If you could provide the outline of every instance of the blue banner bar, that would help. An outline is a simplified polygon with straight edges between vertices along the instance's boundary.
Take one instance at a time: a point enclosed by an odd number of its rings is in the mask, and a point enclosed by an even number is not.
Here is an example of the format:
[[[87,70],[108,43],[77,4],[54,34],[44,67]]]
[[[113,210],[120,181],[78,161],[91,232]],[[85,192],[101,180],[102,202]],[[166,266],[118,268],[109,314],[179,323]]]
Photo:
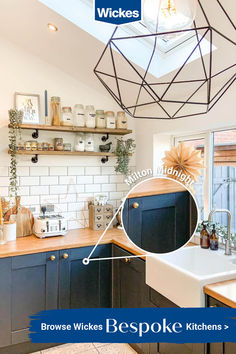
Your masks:
[[[236,342],[236,309],[226,308],[139,308],[135,309],[90,309],[56,310],[44,311],[31,317],[30,330],[30,338],[33,343],[68,343],[91,342],[116,343],[147,343],[156,342],[177,343],[202,343],[225,342]]]

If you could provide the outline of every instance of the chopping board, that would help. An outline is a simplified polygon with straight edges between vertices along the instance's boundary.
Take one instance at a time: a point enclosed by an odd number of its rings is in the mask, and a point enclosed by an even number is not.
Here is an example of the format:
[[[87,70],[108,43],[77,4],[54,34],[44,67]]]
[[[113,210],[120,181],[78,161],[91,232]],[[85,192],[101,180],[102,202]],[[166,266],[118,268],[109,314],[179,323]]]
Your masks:
[[[4,221],[9,221],[14,220],[16,221],[17,237],[22,237],[30,235],[32,235],[32,231],[34,222],[34,218],[33,215],[30,210],[24,207],[20,204],[20,197],[16,197],[16,205],[7,211],[5,215],[4,216]]]

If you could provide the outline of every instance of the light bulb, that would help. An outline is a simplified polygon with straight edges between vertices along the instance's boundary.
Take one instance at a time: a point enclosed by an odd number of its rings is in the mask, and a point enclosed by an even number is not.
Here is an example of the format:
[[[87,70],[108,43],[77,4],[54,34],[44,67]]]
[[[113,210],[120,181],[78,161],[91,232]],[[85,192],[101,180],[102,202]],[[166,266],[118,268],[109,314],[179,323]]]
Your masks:
[[[193,22],[195,17],[196,13],[197,0],[144,0],[144,14],[143,18],[146,26],[152,33],[158,33],[165,32],[176,31],[188,28],[191,28]]]

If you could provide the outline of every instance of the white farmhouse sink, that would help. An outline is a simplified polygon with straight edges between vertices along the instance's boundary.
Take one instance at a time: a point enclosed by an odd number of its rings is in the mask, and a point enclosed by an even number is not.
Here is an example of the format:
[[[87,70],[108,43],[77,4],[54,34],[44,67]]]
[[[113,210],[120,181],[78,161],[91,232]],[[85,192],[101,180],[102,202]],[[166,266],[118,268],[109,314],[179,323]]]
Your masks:
[[[151,255],[146,257],[146,283],[151,287],[169,299],[180,307],[205,307],[205,299],[203,289],[203,285],[225,280],[236,279],[236,255],[230,256],[225,256],[223,250],[215,251],[201,249],[198,245],[191,247],[186,247],[171,253],[156,255]]]

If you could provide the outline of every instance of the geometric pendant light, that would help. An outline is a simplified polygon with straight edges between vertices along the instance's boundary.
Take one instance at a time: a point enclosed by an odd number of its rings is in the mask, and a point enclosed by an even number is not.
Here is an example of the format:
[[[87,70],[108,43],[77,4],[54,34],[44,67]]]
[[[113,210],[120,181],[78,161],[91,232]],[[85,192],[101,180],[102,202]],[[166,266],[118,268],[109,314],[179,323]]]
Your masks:
[[[233,84],[236,78],[236,28],[231,16],[233,12],[218,0],[144,0],[144,11],[143,22],[130,27],[116,27],[99,60],[94,70],[96,76],[122,109],[135,118],[154,119],[176,119],[186,117],[191,117],[204,114],[210,111]]]

